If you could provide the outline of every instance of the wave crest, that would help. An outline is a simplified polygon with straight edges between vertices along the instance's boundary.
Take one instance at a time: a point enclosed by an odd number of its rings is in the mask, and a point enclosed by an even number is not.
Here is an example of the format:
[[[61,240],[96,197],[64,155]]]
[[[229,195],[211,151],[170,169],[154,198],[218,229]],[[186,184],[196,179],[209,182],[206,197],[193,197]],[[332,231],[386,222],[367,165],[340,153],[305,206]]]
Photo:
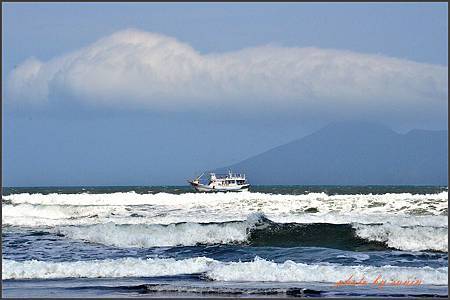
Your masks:
[[[273,246],[284,247],[307,246],[325,247],[346,250],[380,250],[391,248],[402,250],[419,251],[423,250],[448,251],[448,237],[447,228],[426,227],[422,226],[405,227],[389,224],[340,224],[318,223],[303,224],[297,223],[277,223],[270,220],[260,213],[255,213],[248,216],[247,221],[239,221],[219,223],[182,223],[166,225],[154,224],[119,225],[111,223],[83,226],[71,226],[56,228],[56,232],[69,238],[119,247],[138,247],[142,248],[168,246],[192,246],[200,244],[230,244],[237,243],[258,246]]]
[[[233,223],[213,224],[186,223],[165,225],[154,224],[118,225],[111,223],[77,227],[78,226],[64,227],[57,229],[57,233],[70,238],[119,247],[137,247],[144,248],[162,246],[176,246],[180,245],[189,246],[199,244],[225,244],[243,242],[247,241],[247,224],[244,222],[231,222]]]
[[[446,192],[435,194],[416,194],[405,193],[401,194],[363,195],[328,195],[324,193],[312,193],[301,195],[284,195],[246,192],[234,194],[197,194],[193,193],[175,194],[162,193],[152,194],[138,194],[134,192],[98,194],[16,194],[4,196],[2,202],[3,211],[2,222],[6,225],[35,227],[46,226],[96,224],[111,222],[118,224],[141,224],[145,223],[166,224],[185,222],[197,223],[202,222],[224,222],[236,220],[245,220],[249,214],[260,211],[278,223],[327,223],[344,224],[353,222],[360,223],[380,223],[401,221],[403,225],[426,225],[447,223],[447,212],[448,196]]]
[[[447,285],[448,272],[447,268],[381,266],[383,267],[363,266],[343,266],[335,264],[323,265],[311,265],[289,261],[282,263],[275,263],[256,257],[254,261],[246,262],[222,262],[204,257],[198,257],[183,260],[151,258],[147,259],[131,258],[68,262],[20,261],[3,260],[2,269],[2,279],[25,279],[40,278],[44,279],[57,278],[78,278],[82,277],[91,278],[172,276],[183,274],[196,274],[203,273],[207,278],[217,281],[245,281],[249,282],[260,281],[287,282],[322,282],[333,283],[342,279],[343,274],[352,274],[356,277],[374,277],[381,275],[388,280],[422,280],[424,284]]]

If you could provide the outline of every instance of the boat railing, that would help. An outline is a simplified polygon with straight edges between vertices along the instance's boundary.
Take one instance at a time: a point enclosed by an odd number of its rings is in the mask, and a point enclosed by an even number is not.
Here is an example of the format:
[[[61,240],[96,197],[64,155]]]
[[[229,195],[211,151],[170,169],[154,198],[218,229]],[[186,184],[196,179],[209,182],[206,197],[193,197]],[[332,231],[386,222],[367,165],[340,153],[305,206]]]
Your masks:
[[[233,173],[230,173],[226,174],[215,174],[216,178],[219,179],[224,179],[228,178],[237,179],[245,179],[245,174]]]

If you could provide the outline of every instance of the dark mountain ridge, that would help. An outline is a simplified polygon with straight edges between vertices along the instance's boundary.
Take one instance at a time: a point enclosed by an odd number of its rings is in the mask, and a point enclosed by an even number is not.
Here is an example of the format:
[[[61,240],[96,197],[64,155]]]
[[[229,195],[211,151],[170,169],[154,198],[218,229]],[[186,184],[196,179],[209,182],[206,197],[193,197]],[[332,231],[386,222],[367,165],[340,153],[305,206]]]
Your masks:
[[[228,169],[246,173],[252,184],[277,184],[284,185],[288,184],[311,185],[447,185],[448,179],[448,131],[412,130],[405,134],[400,134],[382,125],[363,122],[340,122],[331,124],[307,136],[284,145],[279,146],[230,166],[215,171],[222,172]]]

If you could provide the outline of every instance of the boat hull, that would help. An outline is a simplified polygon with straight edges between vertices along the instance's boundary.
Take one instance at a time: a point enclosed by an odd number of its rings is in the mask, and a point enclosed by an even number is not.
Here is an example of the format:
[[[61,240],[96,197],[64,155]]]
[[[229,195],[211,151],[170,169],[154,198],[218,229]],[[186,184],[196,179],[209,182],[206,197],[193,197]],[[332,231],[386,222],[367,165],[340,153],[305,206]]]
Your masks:
[[[199,192],[237,192],[248,191],[248,190],[250,186],[249,184],[230,186],[219,186],[221,187],[194,183],[190,182],[191,186],[193,186],[196,191]]]

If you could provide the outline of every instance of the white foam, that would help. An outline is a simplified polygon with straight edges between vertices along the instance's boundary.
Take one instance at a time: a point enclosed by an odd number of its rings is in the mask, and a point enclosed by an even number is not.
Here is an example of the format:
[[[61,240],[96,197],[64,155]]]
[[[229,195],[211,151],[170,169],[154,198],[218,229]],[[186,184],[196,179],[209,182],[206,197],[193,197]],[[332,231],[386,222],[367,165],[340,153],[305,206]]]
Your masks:
[[[216,264],[217,262],[211,259],[203,257],[182,260],[168,259],[150,259],[127,258],[86,261],[64,262],[50,262],[33,260],[21,262],[3,259],[2,266],[2,279],[25,279],[40,278],[44,279],[59,278],[76,278],[83,277],[90,278],[113,277],[139,277],[162,276],[169,276],[173,275],[199,273],[204,272],[209,269],[209,264]]]
[[[140,247],[142,248],[160,246],[175,246],[179,245],[190,246],[198,244],[226,244],[240,242],[245,242],[247,238],[247,230],[248,226],[247,222],[235,222],[237,223],[214,224],[203,225],[196,223],[188,223],[164,225],[153,224],[149,225],[140,224],[134,225],[117,225],[112,223],[75,227],[76,226],[58,228],[57,232],[70,238],[119,247]]]
[[[261,259],[257,258],[252,262],[235,262],[219,265],[207,272],[207,276],[213,280],[226,281],[265,281],[288,282],[336,282],[340,280],[344,280],[353,274],[355,278],[375,279],[379,275],[388,280],[414,280],[418,279],[422,280],[424,284],[431,284],[442,285],[447,284],[448,272],[447,268],[440,268],[434,269],[430,267],[407,267],[385,266],[380,267],[366,266],[317,265],[310,265],[289,261],[279,264]]]
[[[151,194],[138,194],[134,192],[126,193],[96,194],[15,194],[3,197],[13,204],[3,204],[2,220],[5,225],[28,226],[43,226],[97,224],[111,222],[118,224],[167,224],[184,222],[199,223],[245,220],[250,213],[261,212],[274,221],[281,223],[286,222],[309,223],[319,222],[336,223],[378,223],[387,221],[404,225],[448,226],[446,213],[448,198],[447,191],[438,194],[414,195],[408,193],[375,195],[339,195],[329,196],[324,193],[311,193],[303,195],[278,195],[247,192],[222,194],[224,193],[210,194],[188,193],[178,195],[165,193]],[[315,208],[318,213],[308,213],[307,209]]]
[[[369,225],[355,224],[356,234],[360,237],[369,240],[382,242],[386,243],[389,247],[395,248],[401,250],[417,251],[426,250],[448,251],[448,232],[447,228],[441,228],[417,226],[413,227],[403,227],[391,224],[373,225]]]
[[[2,279],[58,278],[72,278],[85,277],[89,278],[106,277],[136,277],[167,276],[183,274],[205,273],[210,279],[220,281],[263,281],[286,282],[318,282],[333,283],[345,279],[352,274],[356,278],[364,276],[369,280],[379,275],[388,280],[422,280],[423,284],[440,285],[447,285],[448,268],[414,267],[407,267],[385,266],[381,267],[365,266],[345,266],[332,264],[326,265],[311,265],[289,261],[282,263],[276,263],[257,258],[251,262],[221,262],[203,257],[197,257],[183,260],[165,259],[149,259],[127,258],[112,260],[104,260],[65,262],[26,261],[22,262],[3,260],[2,269]]]
[[[363,195],[328,195],[324,193],[310,193],[302,195],[291,195],[256,193],[251,192],[206,194],[196,193],[172,194],[168,193],[146,194],[138,194],[134,192],[119,193],[105,194],[90,194],[86,193],[78,194],[31,194],[25,193],[8,195],[3,198],[15,204],[26,203],[44,205],[86,205],[90,206],[97,205],[167,205],[182,208],[192,208],[199,205],[207,207],[256,208],[261,206],[276,207],[284,211],[304,209],[315,207],[321,212],[339,211],[350,212],[357,210],[363,210],[370,213],[409,211],[422,208],[428,210],[430,214],[439,214],[440,209],[447,208],[448,192],[432,194],[389,193],[378,195],[367,194]],[[433,205],[434,209],[428,209],[428,205]]]
[[[2,214],[2,225],[33,227],[49,227],[75,225],[86,225],[110,223],[119,224],[171,224],[184,222],[197,223],[218,223],[234,221],[245,221],[249,215],[239,212],[205,212],[181,210],[177,211],[172,211],[164,209],[147,211],[137,205],[134,209],[127,210],[122,207],[84,207],[86,212],[83,216],[78,212],[79,207],[63,206],[63,213],[58,206],[39,206],[35,208],[20,205],[14,206],[4,204]],[[364,224],[389,223],[404,226],[415,226],[448,227],[448,220],[446,216],[426,216],[396,215],[369,215],[361,213],[345,214],[338,213],[310,214],[305,213],[297,214],[280,214],[275,211],[266,210],[265,215],[275,222],[280,223],[324,223],[337,224],[360,223]]]
[[[124,217],[129,215],[129,211],[127,211],[125,206],[83,206],[61,205],[42,205],[21,204],[17,205],[2,205],[2,223],[5,225],[26,226],[30,227],[41,226],[71,225],[80,224],[93,224],[105,221],[112,217],[117,216],[118,221]]]

